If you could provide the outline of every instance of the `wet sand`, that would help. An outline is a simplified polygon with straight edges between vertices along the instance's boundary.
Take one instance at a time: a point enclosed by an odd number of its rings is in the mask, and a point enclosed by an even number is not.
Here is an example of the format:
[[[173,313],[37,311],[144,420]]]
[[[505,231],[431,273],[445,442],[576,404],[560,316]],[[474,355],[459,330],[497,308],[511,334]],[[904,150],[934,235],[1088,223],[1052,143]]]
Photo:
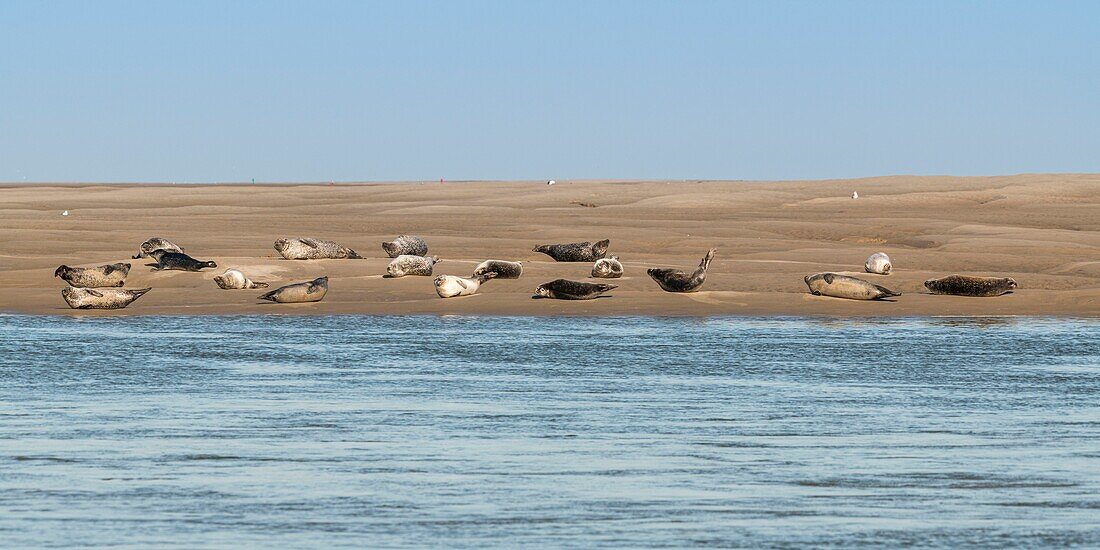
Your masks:
[[[639,315],[980,316],[1023,315],[1100,317],[1100,175],[1055,174],[996,177],[889,177],[853,180],[771,182],[661,181],[502,182],[270,185],[17,185],[0,187],[0,312],[89,315],[187,314],[347,314]],[[379,244],[402,233],[422,235],[441,262],[434,273],[468,276],[478,262],[490,258],[524,261],[523,278],[487,282],[476,296],[438,299],[429,277],[381,278],[389,261]],[[611,238],[610,253],[620,256],[627,272],[618,289],[592,302],[531,299],[535,285],[557,278],[589,280],[591,263],[557,263],[531,249],[534,245]],[[120,261],[133,263],[126,288],[154,287],[126,310],[71,311],[59,295],[66,283],[52,276],[57,265],[92,266]],[[211,280],[229,266],[239,268],[252,279],[278,285],[329,275],[331,291],[322,303],[287,305],[257,301],[263,290],[224,291]],[[863,302],[808,295],[803,276],[823,270],[855,274],[904,294],[893,301]],[[930,295],[921,285],[925,279],[954,273],[1014,277],[1020,289],[995,299]],[[143,240],[153,236],[170,238],[197,259],[217,261],[219,268],[198,273],[150,271],[149,260],[130,260]],[[282,260],[271,244],[283,236],[309,236],[336,241],[359,252],[366,260]],[[710,246],[719,250],[702,291],[685,295],[665,293],[644,273],[647,267],[677,267],[692,271]],[[887,277],[861,273],[865,257],[880,250],[891,255],[895,272]]]

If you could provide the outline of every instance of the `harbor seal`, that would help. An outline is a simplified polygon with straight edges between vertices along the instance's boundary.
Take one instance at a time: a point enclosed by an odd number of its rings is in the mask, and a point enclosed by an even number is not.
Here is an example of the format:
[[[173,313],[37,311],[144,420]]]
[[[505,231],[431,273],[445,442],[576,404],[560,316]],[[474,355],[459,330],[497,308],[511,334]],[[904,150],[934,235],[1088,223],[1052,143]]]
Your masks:
[[[418,236],[400,235],[392,241],[381,243],[382,248],[390,258],[395,258],[401,255],[426,256],[428,249],[428,243]]]
[[[329,287],[328,282],[328,277],[324,276],[311,281],[293,284],[281,287],[260,296],[258,299],[267,300],[278,303],[296,303],[317,302],[322,300],[327,293]]]
[[[93,289],[87,288],[65,287],[61,292],[63,298],[70,308],[75,309],[119,309],[124,308],[152,289],[150,288],[130,290],[115,288],[105,288]]]
[[[409,255],[399,255],[390,262],[387,267],[387,273],[384,277],[391,278],[397,278],[409,275],[422,276],[431,276],[434,264],[440,261],[437,257],[429,257]]]
[[[865,262],[865,271],[869,273],[885,275],[889,275],[891,273],[892,267],[891,261],[887,254],[882,252],[878,252],[869,256]]]
[[[278,239],[274,244],[274,249],[287,260],[328,259],[358,259],[362,258],[354,250],[340,245],[334,242],[307,237],[290,237]]]
[[[621,278],[623,275],[623,267],[617,256],[612,256],[609,258],[603,258],[596,260],[591,273],[591,278]]]
[[[533,251],[545,254],[559,262],[592,262],[605,257],[609,243],[609,238],[593,243],[589,242],[543,245],[534,246]]]
[[[607,284],[598,284],[562,279],[558,279],[539,285],[535,290],[535,296],[555,299],[570,300],[587,300],[595,298],[618,287],[617,285]]]
[[[890,297],[900,296],[901,292],[895,292],[883,287],[858,278],[832,273],[818,273],[804,277],[804,281],[813,295],[819,295],[857,300],[877,300]]]
[[[213,268],[218,266],[214,261],[203,261],[197,260],[184,253],[170,252],[162,250],[156,250],[151,255],[158,263],[153,267],[153,271],[169,270],[177,270],[197,272],[205,268]]]
[[[153,237],[140,244],[139,248],[139,253],[131,258],[136,259],[150,257],[153,252],[157,250],[163,250],[173,252],[183,253],[184,249],[164,238],[160,237]]]
[[[705,281],[707,270],[717,250],[711,248],[702,259],[698,267],[693,273],[689,274],[681,270],[664,268],[653,268],[646,270],[650,277],[664,290],[668,292],[693,292],[699,289]]]
[[[437,293],[441,298],[447,298],[471,295],[477,292],[481,285],[486,281],[496,277],[496,273],[490,272],[471,278],[466,278],[449,275],[441,275],[432,280]]]
[[[925,280],[924,285],[932,294],[953,295],[975,297],[988,297],[999,296],[1011,292],[1017,288],[1017,283],[1011,278],[981,277],[958,275],[957,274],[942,278]]]
[[[519,279],[522,273],[522,264],[518,262],[499,260],[486,260],[476,266],[473,272],[473,277],[477,277],[489,273],[494,273],[496,279]]]
[[[239,270],[231,268],[226,270],[223,274],[213,278],[214,282],[222,289],[244,289],[265,288],[269,287],[268,283],[260,282],[255,282],[249,279]]]
[[[90,268],[70,267],[66,265],[59,266],[55,271],[54,276],[61,278],[72,286],[86,288],[109,287],[122,287],[131,267],[130,263],[123,262]]]

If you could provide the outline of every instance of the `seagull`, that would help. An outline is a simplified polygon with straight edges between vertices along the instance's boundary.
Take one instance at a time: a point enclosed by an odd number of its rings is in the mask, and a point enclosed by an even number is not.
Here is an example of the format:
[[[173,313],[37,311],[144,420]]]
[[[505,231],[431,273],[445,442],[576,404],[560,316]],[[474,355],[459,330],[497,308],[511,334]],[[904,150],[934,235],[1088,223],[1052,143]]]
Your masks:
[[[67,216],[69,215],[69,211],[67,210],[65,210],[62,214],[63,216]]]
[[[859,197],[858,192],[853,191],[852,198],[854,199],[858,199]]]
[[[557,182],[554,180],[548,180],[547,183],[547,185],[553,185]]]

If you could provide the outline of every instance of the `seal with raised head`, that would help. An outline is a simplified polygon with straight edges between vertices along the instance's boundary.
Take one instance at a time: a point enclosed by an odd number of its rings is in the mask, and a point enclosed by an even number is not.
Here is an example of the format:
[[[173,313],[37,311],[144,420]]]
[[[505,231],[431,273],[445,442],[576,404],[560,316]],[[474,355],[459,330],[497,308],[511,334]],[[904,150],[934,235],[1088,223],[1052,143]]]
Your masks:
[[[229,268],[221,275],[215,276],[212,280],[222,289],[243,289],[266,288],[269,286],[266,282],[256,282],[249,279],[244,273],[239,270],[234,268]]]
[[[828,272],[806,276],[804,280],[813,295],[819,295],[857,300],[877,300],[890,297],[900,296],[901,292],[896,292],[864,280],[854,277]]]
[[[494,273],[496,279],[519,279],[522,273],[522,266],[520,262],[516,262],[500,260],[486,260],[476,266],[473,272],[473,277],[477,277],[485,274]]]
[[[617,256],[612,256],[609,258],[603,258],[595,261],[590,277],[594,278],[621,278],[623,275],[623,267]]]
[[[428,245],[421,237],[408,235],[400,235],[392,241],[380,243],[383,249],[389,257],[394,258],[403,255],[426,256],[428,249]]]
[[[287,260],[328,259],[358,259],[362,258],[355,251],[331,241],[317,239],[310,237],[289,237],[278,239],[274,244],[274,249]]]
[[[150,288],[130,290],[115,288],[101,288],[95,289],[87,288],[65,287],[61,292],[63,298],[70,308],[77,309],[119,309],[124,308],[152,289]]]
[[[311,281],[293,284],[281,287],[259,296],[259,299],[272,301],[278,303],[296,303],[317,302],[323,299],[327,293],[329,287],[328,282],[328,277],[324,276]]]
[[[120,262],[91,268],[70,267],[66,265],[59,266],[55,271],[54,275],[61,278],[74,287],[92,288],[103,287],[122,287],[131,267],[131,263],[124,263]]]
[[[471,295],[477,292],[482,284],[486,281],[496,277],[495,273],[490,272],[470,278],[461,277],[449,275],[441,275],[432,280],[437,293],[441,298],[447,298]]]
[[[139,248],[139,253],[131,258],[138,259],[147,257],[151,257],[152,253],[157,250],[163,250],[171,252],[176,252],[183,253],[184,249],[164,238],[160,237],[153,237],[140,244]]]
[[[542,245],[535,246],[533,251],[545,254],[559,262],[592,262],[605,257],[609,244],[609,238],[594,243],[588,242]]]
[[[693,273],[689,274],[681,270],[665,268],[653,268],[646,270],[650,277],[664,290],[668,292],[693,292],[699,289],[705,281],[707,270],[717,250],[711,248],[702,259],[698,267]]]
[[[420,276],[431,276],[433,271],[434,264],[440,261],[437,257],[431,257],[408,255],[399,255],[388,264],[386,278],[397,278],[409,275]]]
[[[535,293],[537,297],[567,300],[587,300],[595,298],[618,287],[612,284],[599,284],[562,279],[558,279],[536,286]]]
[[[869,273],[885,275],[889,275],[892,270],[892,266],[891,261],[887,254],[882,252],[878,252],[869,256],[865,262],[865,271]]]
[[[1003,295],[1017,289],[1017,284],[1014,279],[1008,278],[965,276],[957,274],[941,278],[925,280],[924,285],[931,293],[936,294],[976,297],[990,297]]]
[[[218,266],[214,261],[201,261],[191,257],[185,253],[170,252],[162,250],[156,250],[151,255],[158,262],[153,268],[154,271],[167,270],[177,270],[197,272],[205,268],[213,268]]]

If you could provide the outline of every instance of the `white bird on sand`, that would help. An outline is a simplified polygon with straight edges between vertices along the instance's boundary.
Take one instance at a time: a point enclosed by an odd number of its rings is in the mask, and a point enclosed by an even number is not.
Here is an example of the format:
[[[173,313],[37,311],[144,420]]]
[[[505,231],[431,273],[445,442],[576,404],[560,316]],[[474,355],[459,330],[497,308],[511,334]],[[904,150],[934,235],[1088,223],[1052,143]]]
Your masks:
[[[547,185],[553,185],[557,182],[554,180],[548,180],[547,183]]]
[[[67,210],[65,210],[62,214],[63,216],[67,216],[69,215],[69,211]]]
[[[858,192],[853,191],[852,198],[854,199],[858,199],[859,197]]]

